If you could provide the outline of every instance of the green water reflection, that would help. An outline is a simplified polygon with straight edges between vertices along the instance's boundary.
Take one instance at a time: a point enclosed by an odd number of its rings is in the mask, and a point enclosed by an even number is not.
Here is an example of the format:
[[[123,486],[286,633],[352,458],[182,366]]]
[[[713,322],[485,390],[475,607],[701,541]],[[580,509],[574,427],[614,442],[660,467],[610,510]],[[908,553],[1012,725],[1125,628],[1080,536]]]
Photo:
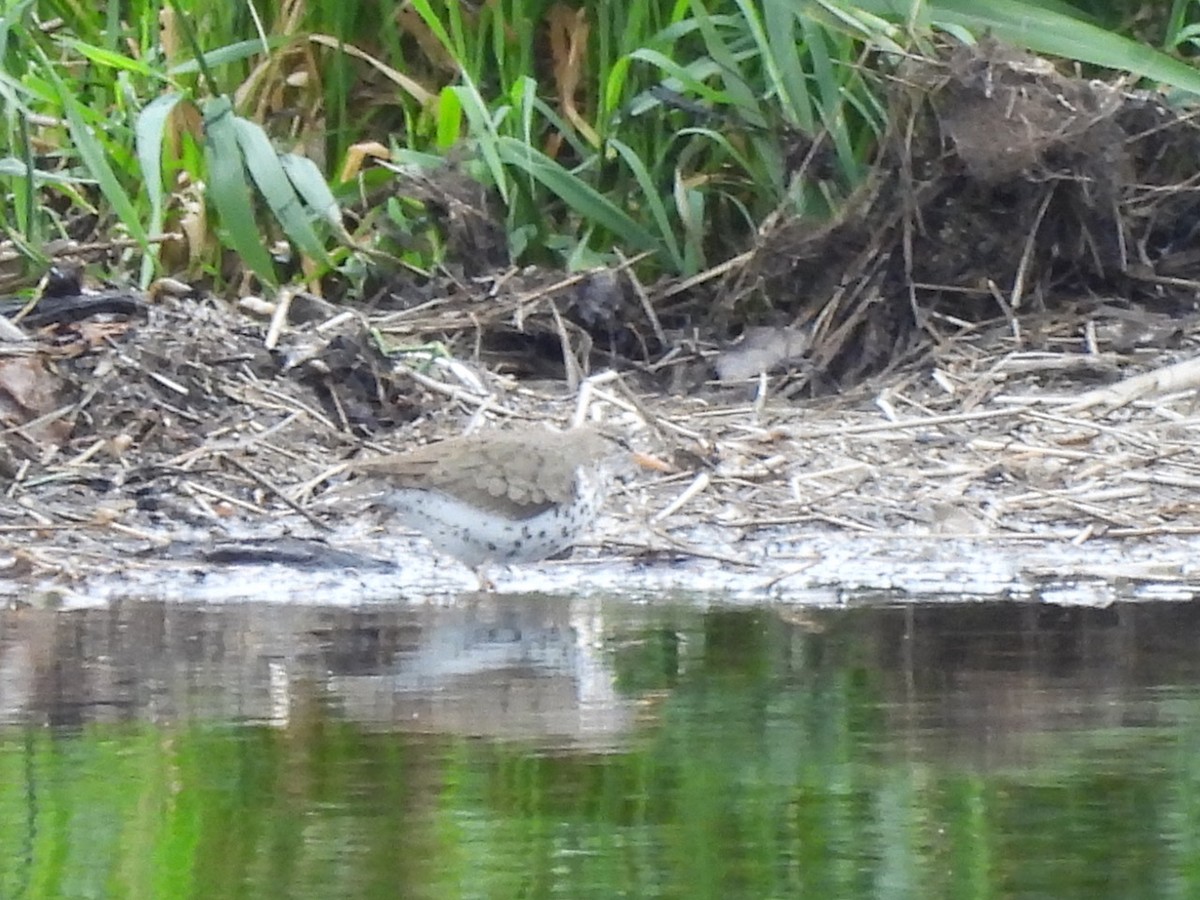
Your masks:
[[[10,722],[0,733],[0,898],[519,897],[912,897],[1200,897],[1200,679],[1194,637],[1200,618],[1190,604],[1080,611],[1000,605],[951,608],[896,607],[813,613],[802,619],[769,610],[630,609],[607,603],[592,649],[629,715],[607,720],[600,739],[562,727],[562,709],[530,711],[520,693],[584,664],[546,663],[545,635],[523,650],[526,682],[506,680],[522,665],[510,659],[464,678],[463,667],[424,676],[423,688],[395,677],[429,637],[411,613],[343,612],[291,620],[288,613],[239,614],[136,605],[102,613],[57,614],[52,622],[4,619],[0,645],[0,706]],[[496,732],[482,706],[439,717],[429,696],[419,716],[395,695],[462,693],[485,685],[494,717],[556,723],[557,734]],[[518,627],[488,625],[487,641],[511,642]],[[281,667],[298,673],[273,700]],[[271,628],[276,636],[270,652],[257,657]],[[371,685],[369,703],[353,691]]]

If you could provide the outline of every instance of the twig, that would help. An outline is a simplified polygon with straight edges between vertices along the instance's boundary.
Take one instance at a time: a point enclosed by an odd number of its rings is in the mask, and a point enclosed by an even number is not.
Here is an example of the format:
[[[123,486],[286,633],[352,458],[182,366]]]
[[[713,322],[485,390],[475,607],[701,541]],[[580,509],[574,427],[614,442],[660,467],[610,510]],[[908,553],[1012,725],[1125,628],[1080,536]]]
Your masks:
[[[330,528],[306,509],[295,502],[278,487],[267,479],[224,452],[218,452],[216,455],[218,459],[227,463],[251,479],[261,487],[276,497],[294,512],[302,516],[318,529],[326,531]]]

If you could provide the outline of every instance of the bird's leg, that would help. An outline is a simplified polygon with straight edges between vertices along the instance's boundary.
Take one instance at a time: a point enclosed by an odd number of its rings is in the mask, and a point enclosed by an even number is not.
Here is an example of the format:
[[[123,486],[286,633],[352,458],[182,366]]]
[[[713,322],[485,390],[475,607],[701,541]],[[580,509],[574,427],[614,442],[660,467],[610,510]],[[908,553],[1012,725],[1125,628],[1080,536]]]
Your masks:
[[[496,586],[494,581],[488,577],[486,571],[487,563],[483,563],[478,566],[471,568],[478,580],[478,590],[482,592],[491,593],[496,592]]]

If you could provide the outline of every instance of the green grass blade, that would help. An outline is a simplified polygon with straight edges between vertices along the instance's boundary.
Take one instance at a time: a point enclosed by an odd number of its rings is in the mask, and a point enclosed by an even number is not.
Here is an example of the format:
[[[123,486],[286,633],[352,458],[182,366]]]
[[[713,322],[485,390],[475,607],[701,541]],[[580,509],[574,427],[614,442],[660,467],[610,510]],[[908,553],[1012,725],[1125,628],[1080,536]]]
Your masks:
[[[1093,24],[1082,14],[1069,14],[1070,6],[1017,0],[937,0],[927,4],[930,21],[937,26],[958,32],[964,29],[977,36],[990,32],[1003,41],[1040,53],[1063,57],[1136,74],[1188,92],[1200,94],[1200,72],[1195,67],[1161,52],[1149,45],[1122,36]],[[853,5],[836,0],[815,0],[829,11],[840,10],[844,16],[864,12],[895,22],[900,11],[895,0],[854,0]]]
[[[286,44],[291,38],[284,36],[270,38],[267,42],[260,40],[247,40],[234,43],[206,52],[201,57],[204,66],[215,68],[237,62],[263,54]],[[200,70],[202,63],[195,58],[172,67],[168,72],[172,76],[195,73]]]
[[[27,164],[25,160],[10,156],[0,159],[0,175],[8,177],[17,177],[21,178],[32,177],[34,183],[38,185],[46,184],[63,185],[88,184],[96,184],[95,180],[90,178],[83,178],[59,172],[43,170]]]
[[[438,96],[438,103],[436,109],[436,128],[435,145],[442,149],[448,149],[458,142],[462,135],[463,115],[462,102],[456,89],[448,87],[442,90]]]
[[[678,83],[667,87],[677,90],[682,89],[715,103],[727,103],[732,102],[727,93],[711,86],[707,83],[708,79],[720,73],[720,67],[710,60],[697,60],[684,65],[662,52],[648,48],[643,48],[633,52],[629,58],[646,62],[660,69]]]
[[[692,0],[692,10],[709,56],[718,67],[730,101],[737,109],[744,120],[759,127],[766,127],[768,119],[753,88],[742,76],[743,67],[740,62],[739,56],[725,39],[719,25],[721,20],[709,15],[699,0]],[[739,27],[730,33],[736,35],[750,24],[743,18],[738,23]]]
[[[814,132],[815,122],[813,114],[814,104],[809,92],[806,73],[800,55],[795,32],[797,6],[790,0],[764,0],[763,13],[767,44],[763,52],[773,58],[777,80],[776,88],[784,116],[790,123],[799,127],[809,134]]]
[[[597,223],[638,250],[653,250],[660,253],[665,249],[654,236],[626,213],[589,185],[573,175],[556,162],[528,145],[510,137],[501,137],[497,143],[497,149],[503,161],[522,170],[542,184],[587,220]]]
[[[149,79],[167,81],[166,77],[161,71],[140,60],[134,59],[126,55],[92,45],[78,39],[66,39],[61,42],[63,47],[72,48],[82,56],[98,65],[117,70],[124,71]]]
[[[461,66],[463,54],[463,48],[455,43],[451,38],[444,25],[433,10],[427,0],[411,0],[412,8],[416,10],[423,21],[446,50],[452,53]]]
[[[471,131],[477,141],[479,151],[494,182],[494,186],[506,205],[510,202],[509,189],[500,154],[497,148],[500,137],[496,123],[504,118],[508,107],[502,107],[493,112],[489,110],[487,105],[474,83],[463,73],[465,84],[454,88],[463,112],[471,126]]]
[[[1200,72],[1193,66],[1164,54],[1147,44],[1132,40],[1074,17],[1033,4],[1007,0],[939,0],[931,6],[935,21],[962,25],[978,35],[990,30],[999,38],[1037,52],[1064,57],[1132,73],[1200,95]]]
[[[85,168],[97,182],[102,192],[116,215],[128,232],[142,247],[146,252],[150,252],[148,236],[132,200],[121,184],[109,161],[108,154],[85,119],[82,106],[59,79],[57,75],[52,73],[52,77],[62,89],[60,96],[69,132]]]
[[[826,131],[833,142],[841,165],[849,180],[854,182],[860,175],[844,111],[847,92],[838,81],[838,71],[835,61],[839,54],[830,52],[830,46],[833,42],[834,35],[814,20],[806,18],[800,22],[805,45],[812,61],[814,78],[820,99],[819,114]]]
[[[642,202],[649,211],[658,228],[659,235],[676,270],[682,273],[690,274],[674,232],[674,227],[661,195],[643,161],[628,145],[614,138],[610,138],[609,145],[621,155],[642,190]]]
[[[924,3],[915,4],[906,17],[902,17],[896,3],[885,0],[857,0],[853,3],[848,3],[843,0],[816,0],[806,9],[805,17],[861,40],[890,54],[903,55],[907,53],[905,36],[897,21],[907,27],[917,27],[918,23],[927,23]],[[921,38],[920,32],[915,32],[918,43]]]

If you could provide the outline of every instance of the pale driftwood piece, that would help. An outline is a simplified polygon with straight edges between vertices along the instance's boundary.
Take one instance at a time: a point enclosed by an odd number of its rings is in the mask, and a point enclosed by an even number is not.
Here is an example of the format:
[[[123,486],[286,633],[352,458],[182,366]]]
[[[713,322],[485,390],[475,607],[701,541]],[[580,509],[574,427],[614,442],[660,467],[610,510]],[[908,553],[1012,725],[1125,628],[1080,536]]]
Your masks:
[[[330,318],[315,326],[314,331],[318,334],[322,334],[335,331],[345,323],[350,321],[363,319],[361,314],[355,310],[344,310],[337,313]]]
[[[230,494],[219,490],[208,485],[193,481],[186,481],[183,485],[195,493],[208,495],[218,500],[240,508],[257,515],[265,516],[270,513],[261,506],[241,499]]]
[[[913,476],[924,479],[964,479],[968,481],[986,477],[995,466],[995,463],[963,463],[955,462],[936,469],[930,468],[914,468],[912,472]],[[925,460],[917,460],[915,465],[920,466]]]
[[[848,482],[826,488],[822,493],[806,498],[796,498],[795,502],[804,508],[813,508],[827,503],[839,497],[856,490],[861,485],[863,481]],[[891,502],[882,498],[873,498],[872,506],[876,508]]]
[[[32,530],[52,532],[77,530],[84,526],[79,522],[59,523],[45,518],[45,522],[39,520],[36,526],[27,524],[15,525],[0,525],[0,534],[8,534],[17,535],[27,533]]]
[[[1065,493],[1046,491],[1038,502],[1030,502],[1025,505],[1031,509],[1047,509],[1059,504],[1079,511],[1107,522],[1113,525],[1126,526],[1136,524],[1138,517],[1119,512],[1081,501]]]
[[[1071,450],[1034,445],[1012,440],[999,440],[987,438],[977,438],[965,442],[968,448],[974,450],[982,452],[997,452],[1013,454],[1023,454],[1077,461],[1098,459],[1098,454],[1094,452]]]
[[[300,400],[285,394],[268,386],[256,378],[248,379],[244,382],[246,388],[251,388],[262,393],[266,397],[276,401],[278,408],[286,409],[290,411],[302,411],[333,434],[341,434],[340,429],[326,416],[319,410]],[[227,390],[234,390],[237,382],[229,382],[225,385]],[[249,400],[248,396],[243,394],[244,400],[248,405],[261,406]]]
[[[1089,464],[1083,466],[1073,474],[1078,481],[1092,480],[1098,478],[1111,478],[1133,468],[1145,467],[1157,461],[1151,458],[1137,457],[1127,453],[1114,454],[1110,457],[1099,457]]]
[[[263,342],[266,349],[273,350],[278,346],[279,339],[287,325],[289,313],[295,293],[290,289],[285,289],[280,292]]]
[[[1030,227],[1024,243],[1022,255],[1017,268],[1009,298],[1009,305],[1014,310],[1020,309],[1025,291],[1025,285],[1036,245],[1039,229],[1054,194],[1054,190],[1046,190],[1039,208]]]
[[[743,266],[747,262],[752,259],[755,251],[746,251],[738,256],[730,259],[696,275],[690,277],[676,284],[657,293],[656,298],[659,302],[681,293],[685,293],[702,284],[722,276]]]
[[[1080,491],[1074,496],[1076,500],[1093,506],[1124,501],[1141,499],[1149,496],[1149,492],[1144,485],[1138,486],[1130,486],[1114,485],[1116,486],[1098,487],[1089,491]]]
[[[992,544],[1004,544],[1069,543],[1077,534],[1079,530],[1047,529],[1037,531],[1001,531],[979,534],[972,532],[959,533],[930,531],[926,532],[876,530],[865,536],[883,542],[942,543],[960,541],[978,542]],[[827,532],[798,533],[792,536],[797,541],[828,537],[828,531]],[[1110,528],[1104,535],[1111,536],[1119,530]],[[1199,525],[1196,533],[1200,533]]]
[[[1066,394],[1048,393],[1044,391],[1038,391],[1034,393],[1018,394],[999,394],[989,397],[989,401],[996,405],[1008,405],[1020,407],[1067,407],[1078,400],[1079,394]]]
[[[241,439],[240,444],[242,448],[260,447],[271,450],[296,460],[300,456],[293,451],[275,446],[269,443],[270,439],[293,425],[302,421],[307,414],[304,410],[294,410],[283,419],[269,427],[264,427],[256,422],[251,422],[250,427],[257,430],[252,436]]]
[[[798,494],[800,482],[814,482],[849,475],[869,476],[872,472],[873,467],[861,461],[853,461],[842,465],[810,472],[802,472],[791,475],[790,484],[794,497]]]
[[[701,472],[677,497],[650,519],[651,524],[658,524],[673,515],[695,497],[705,491],[709,486],[711,479],[707,472]]]
[[[1156,398],[1152,401],[1135,401],[1134,406],[1149,409],[1160,415],[1167,415],[1168,412],[1172,414],[1166,417],[1173,421],[1180,419],[1187,422],[1187,417],[1183,417],[1179,414],[1166,408],[1167,404],[1190,400],[1195,397],[1195,391],[1189,389],[1166,394]]]
[[[1190,390],[1200,387],[1200,358],[1187,360],[1128,378],[1116,384],[1088,392],[1078,397],[1065,408],[1070,412],[1077,412],[1097,407],[1103,407],[1111,411],[1148,396],[1178,390]]]
[[[879,533],[879,528],[865,523],[856,521],[847,517],[836,517],[832,515],[818,513],[813,516],[816,521],[822,521],[840,528],[842,528],[873,536]]]
[[[202,515],[214,522],[219,522],[221,518],[205,497],[198,495],[194,483],[185,481],[179,485],[179,490],[184,494],[191,499]]]
[[[56,409],[23,423],[0,429],[0,436],[12,434],[19,434],[34,444],[38,443],[30,435],[29,431],[43,426],[76,412],[81,408],[82,404],[70,404]]]
[[[793,435],[794,439],[810,440],[885,432],[915,429],[925,429],[948,424],[958,424],[983,420],[1006,418],[1020,415],[1024,410],[1018,407],[995,410],[988,410],[908,419],[891,422],[882,422],[828,429],[820,429],[802,434]]]
[[[746,529],[777,528],[798,525],[806,525],[816,522],[823,522],[834,525],[837,529],[853,531],[857,533],[872,535],[878,533],[878,529],[868,524],[851,519],[849,513],[842,517],[818,511],[813,511],[791,516],[750,516],[739,519],[717,520],[713,523],[726,528]],[[788,534],[790,540],[800,540],[804,535]]]
[[[574,412],[570,420],[570,427],[580,426],[589,420],[589,412],[594,402],[602,401],[612,407],[629,414],[656,432],[669,431],[696,440],[700,439],[698,433],[688,432],[660,414],[653,412],[627,383],[620,373],[611,368],[591,375],[584,379],[576,396]],[[615,389],[609,390],[600,386],[612,384]]]
[[[614,247],[614,251],[623,266],[627,271],[627,275],[635,293],[658,341],[661,346],[668,346],[670,342],[646,291],[635,271],[629,267],[629,260],[624,255],[619,247]]]
[[[784,516],[756,515],[738,519],[717,519],[710,524],[718,525],[723,528],[743,531],[749,528],[771,528],[786,527],[798,525],[808,525],[820,519],[814,513],[799,513],[794,515]],[[793,535],[794,538],[801,538],[805,535]]]
[[[165,546],[171,543],[171,538],[165,535],[152,533],[135,527],[113,521],[102,524],[104,528],[125,536],[148,542],[156,546]],[[122,560],[122,566],[127,567],[130,560]]]
[[[1116,477],[1127,480],[1149,484],[1183,488],[1189,490],[1200,490],[1200,477],[1163,473],[1159,474],[1135,471],[1118,472]]]
[[[25,502],[26,498],[22,498],[18,505],[23,513],[35,522],[40,527],[50,527],[55,525],[54,520],[43,514],[40,510],[34,509],[31,502]],[[29,526],[23,526],[27,531]]]
[[[291,448],[260,440],[253,440],[238,445],[237,449],[243,451],[252,448],[256,451],[267,452],[281,457],[289,462],[289,469],[298,464],[303,465],[309,462],[309,458]]]
[[[291,487],[288,493],[293,502],[299,503],[302,499],[309,498],[317,488],[326,482],[348,471],[349,465],[344,462],[324,469],[315,476]]]
[[[66,461],[64,465],[72,467],[80,466],[88,462],[102,450],[109,443],[109,438],[99,438],[81,452],[71,459]]]
[[[667,550],[699,559],[706,559],[749,569],[760,568],[760,562],[700,548],[659,529],[654,529],[653,534],[669,546],[663,547],[643,542],[631,542],[627,540],[615,541],[611,539],[603,542],[639,548],[645,552],[658,553]],[[560,565],[592,565],[593,560],[566,559],[556,562]],[[582,542],[576,546],[597,546],[591,542]]]
[[[1028,352],[1011,354],[996,364],[994,371],[1007,375],[1031,375],[1052,373],[1058,375],[1081,374],[1092,375],[1096,374],[1107,375],[1117,372],[1122,362],[1128,362],[1128,358],[1116,353],[1083,354],[1075,353],[1037,353]]]
[[[1136,431],[1127,426],[1116,427],[1098,421],[1074,418],[1046,413],[1035,410],[1030,410],[1025,413],[1031,419],[1066,426],[1113,436],[1119,440],[1134,444],[1140,447],[1156,449],[1160,442],[1146,437],[1144,428]]]
[[[1111,538],[1135,538],[1173,536],[1187,536],[1200,535],[1200,525],[1160,525],[1160,526],[1129,528],[1114,528],[1106,532],[1105,536]]]
[[[32,338],[5,316],[0,316],[0,342],[6,342],[16,346],[4,348],[6,355],[21,355],[33,353],[35,349]]]
[[[495,412],[514,416],[516,411],[500,406],[496,401],[495,395],[486,391],[481,383],[471,387],[460,387],[443,382],[425,375],[410,367],[405,367],[405,374],[424,387],[479,410]]]

